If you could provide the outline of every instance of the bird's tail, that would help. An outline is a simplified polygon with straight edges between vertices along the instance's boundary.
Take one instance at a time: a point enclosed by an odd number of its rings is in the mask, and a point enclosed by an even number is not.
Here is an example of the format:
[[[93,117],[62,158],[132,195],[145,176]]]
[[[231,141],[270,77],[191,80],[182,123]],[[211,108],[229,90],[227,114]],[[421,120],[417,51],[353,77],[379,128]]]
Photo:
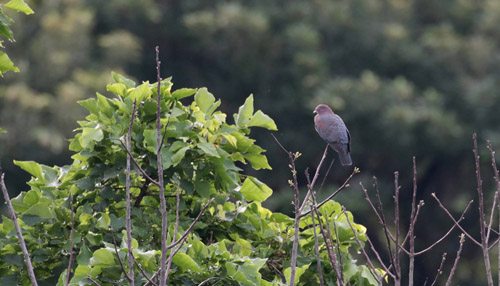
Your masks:
[[[352,165],[352,160],[350,155],[347,151],[346,153],[339,152],[339,157],[340,161],[343,166],[348,166]]]

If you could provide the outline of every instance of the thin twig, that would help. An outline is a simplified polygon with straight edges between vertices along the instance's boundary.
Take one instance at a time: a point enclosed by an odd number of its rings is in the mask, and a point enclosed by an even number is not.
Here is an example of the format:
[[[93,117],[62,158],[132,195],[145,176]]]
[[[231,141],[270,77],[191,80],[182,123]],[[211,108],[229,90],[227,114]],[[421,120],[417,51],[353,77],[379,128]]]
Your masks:
[[[318,222],[320,226],[320,230],[322,234],[325,244],[329,258],[330,263],[332,267],[336,273],[337,285],[343,285],[343,280],[340,279],[341,275],[338,268],[338,264],[335,253],[333,250],[333,246],[330,245],[331,241],[332,238],[325,233],[325,228],[322,223],[321,216],[319,211],[315,206],[314,211],[315,213],[318,218]],[[328,216],[325,216],[325,220],[328,225],[328,222],[326,218]],[[329,228],[329,224],[327,227]]]
[[[182,241],[191,231],[195,225],[199,220],[206,209],[215,199],[216,198],[211,198],[204,206],[193,222],[191,224],[181,238],[167,246],[167,249],[173,248],[174,247]]]
[[[134,256],[133,259],[135,264],[139,269],[143,276],[147,279],[149,283],[154,284],[152,285],[157,286],[157,284],[152,281],[145,272],[141,265],[139,264],[135,258]]]
[[[93,279],[89,274],[87,274],[87,278],[93,283],[98,286],[101,286],[98,282]]]
[[[130,188],[131,182],[131,167],[130,160],[132,156],[128,154],[126,162],[126,229],[127,237],[128,259],[128,263],[129,269],[128,276],[130,285],[134,286],[134,262],[132,244],[132,237],[131,214],[131,192]],[[127,150],[131,150],[131,137],[132,129],[135,117],[136,105],[136,100],[134,100],[133,105],[132,113],[131,114],[129,128],[126,136],[126,140]]]
[[[492,147],[491,141],[487,140],[487,145],[491,155],[492,166],[494,174],[494,177],[496,185],[496,191],[498,202],[498,211],[500,215],[500,185],[499,172],[497,168],[495,156],[495,152]],[[500,246],[498,249],[498,266],[499,270],[498,273],[500,273]],[[500,275],[498,275],[498,285],[500,285]],[[499,231],[500,229],[500,218],[499,220]],[[498,238],[495,243],[498,242]]]
[[[346,210],[344,206],[342,206],[342,211],[345,216],[348,223],[354,235],[356,241],[368,264],[370,266],[369,269],[372,275],[377,281],[378,284],[382,283],[381,282],[381,278],[373,264],[370,258],[364,249],[364,247],[357,234],[356,230],[353,226],[350,221]]]
[[[344,182],[335,192],[330,195],[320,203],[317,206],[317,208],[319,208],[329,201],[334,197],[341,191],[347,187],[350,181],[353,177],[358,171],[359,170],[355,168],[348,178],[344,181]],[[305,216],[309,214],[311,211],[310,209],[309,211],[302,213],[301,216]]]
[[[169,254],[168,260],[166,264],[166,280],[164,281],[167,281],[169,273],[172,260],[175,255],[180,249],[183,245],[187,239],[187,236],[191,233],[193,228],[195,225],[199,220],[205,211],[208,206],[215,200],[215,198],[211,198],[204,206],[199,213],[195,219],[188,228],[180,239],[168,246],[167,245],[167,249],[169,249],[177,245],[179,246]]]
[[[417,183],[417,179],[416,160],[414,155],[413,158],[413,188],[412,201],[410,219],[410,225],[408,233],[409,237],[410,244],[409,267],[409,286],[413,286],[414,271],[415,253],[415,238],[414,231],[415,227],[416,203]],[[404,246],[404,241],[403,244]]]
[[[17,220],[17,216],[9,196],[7,188],[4,182],[5,175],[2,170],[0,165],[0,183],[4,198],[7,204],[9,213],[15,227],[17,236],[19,240],[20,246],[23,253],[29,277],[33,286],[37,286],[38,284],[36,278],[31,260],[22,234],[22,232]]]
[[[145,178],[154,184],[158,186],[159,186],[159,182],[158,182],[149,176],[142,168],[138,162],[133,156],[128,148],[127,148],[125,143],[119,139],[115,138],[111,138],[110,140],[114,140],[119,141],[124,148],[127,152],[130,157],[138,169],[143,175]]]
[[[308,187],[308,191],[298,212],[298,217],[302,216],[302,212],[305,207],[307,204],[312,191],[313,190],[317,179],[319,175],[319,172],[323,163],[323,162],[326,157],[328,150],[329,146],[327,143],[327,145],[324,152],[319,164],[318,165],[316,169],[316,171],[312,181],[309,185]]]
[[[486,239],[485,227],[486,227],[485,219],[484,202],[482,185],[482,181],[480,173],[480,167],[478,150],[477,141],[477,135],[475,132],[473,135],[473,140],[474,146],[473,150],[475,162],[476,169],[477,191],[478,192],[479,208],[480,233],[481,239],[481,247],[486,270],[486,274],[489,286],[493,286],[493,281],[489,256],[488,247],[488,242]]]
[[[398,181],[399,176],[399,172],[395,171],[394,174],[395,196],[394,195],[395,209],[395,266],[395,270],[397,281],[398,279],[397,284],[400,283],[401,276],[400,253],[400,245],[399,241],[400,231],[400,224],[399,219],[400,221],[399,208],[399,195],[400,187]]]
[[[159,47],[155,46],[156,56],[157,80],[157,109],[156,120],[157,154],[158,180],[159,191],[161,211],[162,224],[161,229],[161,248],[160,273],[160,279],[159,286],[165,286],[167,277],[166,269],[167,251],[167,225],[168,227],[166,204],[164,184],[163,175],[163,168],[161,152],[161,139],[162,141],[161,130],[162,130],[160,118],[161,118],[161,80],[160,67],[161,63],[159,59]]]
[[[316,230],[315,216],[314,212],[311,212],[311,215],[313,227],[313,233],[315,240],[315,251],[317,262],[318,273],[318,277],[320,282],[320,286],[324,285],[323,273],[322,272],[321,260],[319,251],[319,247],[318,236]],[[314,193],[312,193],[311,198],[312,202],[311,204],[311,208],[315,208],[316,207],[315,202],[315,198]]]
[[[431,285],[431,286],[435,285],[436,282],[439,276],[440,275],[442,274],[442,270],[444,263],[446,259],[446,255],[448,254],[444,253],[443,253],[441,262],[436,275],[434,280],[432,284]]]
[[[66,279],[66,286],[69,284],[70,279],[71,269],[73,257],[73,253],[74,233],[74,213],[73,196],[74,195],[70,194],[71,214],[71,225],[70,244],[70,249],[69,247],[70,254],[69,263],[68,263]]]
[[[116,241],[113,230],[111,226],[109,226],[109,229],[111,234],[114,247],[115,252],[117,256],[119,263],[124,274],[128,281],[130,282],[131,280],[127,273],[126,269],[119,255],[119,251],[118,250]]]
[[[438,203],[439,205],[452,220],[454,223],[472,242],[480,247],[481,247],[481,243],[480,243],[476,240],[467,232],[462,227],[454,218],[453,216],[448,210],[441,202],[433,192],[431,195],[432,196],[433,196]],[[469,204],[472,203],[472,199],[469,203]]]
[[[449,229],[447,233],[440,238],[440,239],[436,241],[428,247],[420,251],[415,253],[416,257],[417,256],[424,253],[428,251],[445,239],[452,231],[464,218],[464,217],[473,201],[469,201],[469,202],[459,218],[453,226]]]
[[[457,255],[454,261],[454,263],[447,280],[445,286],[449,286],[451,283],[451,281],[456,269],[456,267],[460,258],[461,253],[464,241],[465,241],[465,237],[464,234],[460,234],[459,250],[457,251]]]
[[[376,257],[378,261],[382,266],[384,269],[387,275],[394,279],[395,277],[395,276],[386,265],[385,265],[378,252],[369,238],[367,234],[365,234],[365,238],[366,237],[368,242],[370,246],[370,247],[375,254]]]

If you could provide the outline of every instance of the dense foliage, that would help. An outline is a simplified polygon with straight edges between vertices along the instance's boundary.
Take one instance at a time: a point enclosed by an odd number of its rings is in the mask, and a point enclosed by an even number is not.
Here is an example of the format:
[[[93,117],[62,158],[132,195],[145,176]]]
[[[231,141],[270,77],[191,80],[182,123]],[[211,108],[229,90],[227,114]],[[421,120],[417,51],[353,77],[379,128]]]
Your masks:
[[[170,243],[183,235],[208,201],[214,198],[173,260],[169,281],[173,285],[196,285],[210,278],[225,285],[281,285],[290,279],[290,253],[292,245],[293,219],[281,213],[274,213],[260,204],[273,193],[270,188],[256,178],[242,173],[240,166],[248,163],[255,169],[270,168],[263,150],[249,135],[252,127],[260,127],[276,131],[275,122],[260,110],[254,112],[253,95],[249,96],[234,117],[234,124],[229,123],[225,114],[217,110],[221,102],[204,88],[196,89],[184,88],[173,91],[170,79],[161,81],[161,122],[164,127],[164,143],[161,147],[167,203],[169,233],[167,238]],[[75,252],[70,285],[93,285],[88,276],[105,285],[127,285],[119,259],[128,267],[125,228],[125,170],[127,153],[122,143],[128,130],[135,101],[137,108],[131,132],[132,144],[131,153],[143,170],[153,179],[157,173],[156,112],[157,85],[147,82],[137,85],[131,80],[114,73],[115,82],[106,88],[114,95],[110,98],[97,93],[97,97],[79,102],[91,113],[79,124],[78,132],[70,142],[70,149],[75,152],[71,166],[51,167],[31,161],[15,161],[17,165],[31,174],[30,189],[12,200],[32,258],[37,278],[46,285],[64,285],[70,252]],[[132,241],[134,257],[149,278],[159,269],[161,222],[158,187],[146,178],[135,165],[131,172],[132,198]],[[319,209],[329,217],[323,218],[323,224],[329,226],[335,239],[339,244],[344,266],[344,279],[356,285],[375,285],[376,281],[366,266],[358,264],[352,255],[359,247],[350,225],[354,227],[361,242],[366,240],[364,226],[354,223],[351,213],[344,214],[339,203],[330,201]],[[0,285],[14,285],[19,280],[23,286],[29,284],[12,221],[4,216],[0,228]],[[300,248],[296,281],[318,281],[312,221],[307,215],[301,221]],[[335,284],[335,275],[329,263],[326,251],[321,250],[321,257],[326,282]],[[136,283],[141,286],[148,281],[136,266]],[[176,211],[180,213],[178,231],[175,230]],[[72,227],[75,231],[72,245],[70,238]],[[74,208],[74,226],[72,222],[72,203]]]

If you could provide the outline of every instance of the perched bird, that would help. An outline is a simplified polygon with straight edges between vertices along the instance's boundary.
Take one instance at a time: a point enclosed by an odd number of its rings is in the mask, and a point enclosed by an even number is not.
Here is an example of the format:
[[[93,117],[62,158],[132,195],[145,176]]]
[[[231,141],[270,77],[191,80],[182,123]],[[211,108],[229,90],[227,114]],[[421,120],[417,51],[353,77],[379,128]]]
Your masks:
[[[324,104],[320,104],[314,109],[313,113],[317,113],[314,119],[315,124],[315,128],[321,138],[327,142],[338,154],[342,165],[345,166],[352,165],[352,162],[350,154],[350,134],[344,122],[338,115],[334,113],[330,107]]]

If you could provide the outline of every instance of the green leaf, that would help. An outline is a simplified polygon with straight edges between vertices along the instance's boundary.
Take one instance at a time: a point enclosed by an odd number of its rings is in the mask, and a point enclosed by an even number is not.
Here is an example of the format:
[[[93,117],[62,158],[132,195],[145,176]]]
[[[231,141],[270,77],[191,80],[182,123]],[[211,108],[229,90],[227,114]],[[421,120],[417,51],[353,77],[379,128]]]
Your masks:
[[[22,0],[12,0],[2,6],[5,7],[21,12],[25,13],[27,15],[32,14],[35,12]]]
[[[90,265],[94,266],[97,265],[113,265],[115,264],[114,259],[114,254],[109,249],[105,248],[103,248],[96,250],[93,254],[92,258],[90,260]]]
[[[126,89],[131,88],[136,86],[136,84],[134,81],[124,77],[123,75],[113,72],[112,71],[112,76],[116,83],[121,83],[123,84],[128,88]]]
[[[254,109],[253,102],[253,95],[251,94],[246,100],[244,104],[245,105],[240,106],[239,111],[237,115],[235,120],[238,127],[246,127],[250,121],[251,120]]]
[[[272,169],[267,160],[267,158],[265,155],[261,154],[247,153],[248,154],[244,154],[244,158],[248,160],[252,165],[253,168],[257,170],[262,169]]]
[[[116,83],[112,84],[108,84],[107,87],[107,91],[108,91],[121,96],[125,96],[126,90],[127,89],[125,85],[126,84],[120,83]]]
[[[39,202],[40,194],[33,190],[29,190],[25,195],[23,199],[23,202],[27,205],[31,206]]]
[[[3,133],[7,133],[7,131],[1,128],[0,129],[0,134]]]
[[[172,262],[179,266],[180,267],[185,271],[186,270],[190,270],[196,272],[201,272],[201,270],[197,263],[188,255],[184,253],[179,252],[173,257]]]
[[[130,92],[129,97],[133,100],[135,100],[140,103],[143,100],[150,97],[152,93],[151,89],[149,86],[149,82],[145,82],[139,86],[135,88]]]
[[[89,98],[89,99],[78,101],[79,104],[88,110],[93,114],[98,115],[99,113],[99,107],[95,98]]]
[[[197,146],[199,148],[206,154],[210,156],[220,158],[220,157],[215,146],[212,144],[208,142],[204,142],[202,143],[198,143]]]
[[[277,130],[277,127],[274,121],[269,116],[265,114],[260,110],[258,110],[253,116],[249,123],[248,124],[249,127],[254,127],[252,126],[258,127],[262,127],[271,130]]]
[[[50,203],[48,202],[40,202],[34,205],[24,212],[24,214],[29,214],[41,217],[42,218],[52,218],[55,216],[54,215],[50,208]]]
[[[263,202],[272,194],[272,190],[265,184],[259,181],[257,178],[248,176],[241,187],[240,191],[243,195],[248,201],[252,201]]]
[[[104,137],[103,132],[101,129],[95,128],[83,128],[83,130],[81,140],[81,144],[83,148],[88,148],[92,145],[94,141],[98,142],[102,140]]]
[[[4,73],[8,71],[19,72],[20,70],[16,67],[15,67],[13,63],[10,59],[6,53],[0,52],[0,76],[3,76]],[[0,34],[2,34],[1,28],[0,30]],[[1,27],[1,23],[0,25]]]
[[[295,280],[295,284],[297,284],[299,282],[300,278],[308,268],[309,268],[310,264],[306,264],[301,267],[296,267],[296,272],[294,282]],[[289,267],[284,270],[284,274],[287,282],[287,284],[289,284],[291,276],[291,268]]]
[[[85,242],[83,242],[82,246],[78,255],[77,256],[77,261],[78,265],[82,265],[89,266],[90,264],[90,260],[92,256],[92,253],[90,249],[86,246]]]
[[[184,157],[186,152],[189,148],[189,146],[179,149],[171,158],[172,164],[174,166],[175,166],[181,162],[181,161]]]
[[[202,112],[207,113],[207,112],[215,101],[215,98],[211,93],[210,94],[206,88],[201,88],[196,92],[195,97],[195,102]]]
[[[192,95],[196,93],[197,91],[197,89],[187,88],[183,88],[175,90],[172,94],[173,97],[178,100]]]
[[[14,160],[14,164],[20,167],[24,170],[29,173],[33,176],[41,180],[43,180],[42,174],[42,170],[41,165],[33,161],[20,161]]]

